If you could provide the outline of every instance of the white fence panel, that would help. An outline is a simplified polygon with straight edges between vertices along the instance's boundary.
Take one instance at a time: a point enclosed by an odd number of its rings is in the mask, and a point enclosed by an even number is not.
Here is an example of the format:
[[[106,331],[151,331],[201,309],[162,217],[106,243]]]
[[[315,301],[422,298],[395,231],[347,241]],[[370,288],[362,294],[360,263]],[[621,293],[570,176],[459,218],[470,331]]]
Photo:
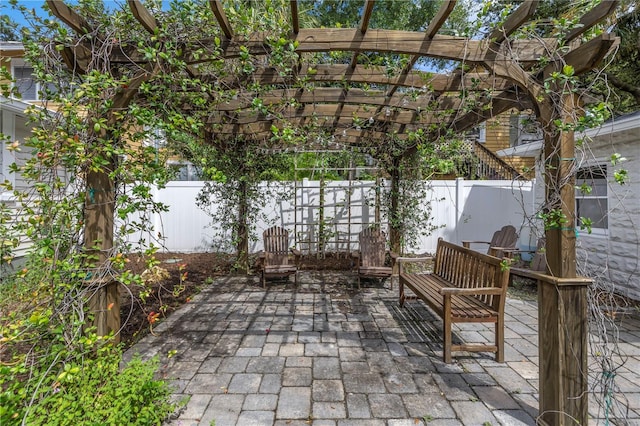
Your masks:
[[[468,181],[458,179],[453,181],[433,181],[424,206],[431,205],[432,224],[438,227],[430,236],[420,238],[416,253],[434,253],[438,237],[459,243],[463,240],[489,240],[494,231],[508,224],[515,226],[522,236],[521,246],[529,246],[529,232],[526,218],[534,212],[534,182],[480,181]],[[164,250],[179,252],[201,252],[215,250],[221,242],[229,243],[229,235],[219,237],[221,230],[215,226],[208,215],[196,206],[196,198],[204,182],[171,182],[166,188],[156,191],[156,200],[169,205],[169,211],[154,218],[155,232],[160,232],[164,238]],[[264,208],[255,223],[255,239],[250,244],[250,251],[254,253],[262,249],[262,231],[273,225],[278,225],[290,230],[292,245],[297,232],[318,232],[314,227],[305,227],[304,224],[317,223],[317,210],[313,207],[320,204],[319,181],[303,181],[296,185],[292,182],[280,183],[279,193],[285,193],[284,197],[267,197]],[[342,238],[348,237],[352,244],[357,241],[357,235],[364,225],[375,222],[375,198],[376,182],[351,182],[326,182],[324,219],[330,232],[341,232]],[[328,251],[335,247],[339,242],[328,242]],[[386,218],[382,217],[382,227],[386,228]],[[347,201],[351,202],[351,208],[347,209]]]

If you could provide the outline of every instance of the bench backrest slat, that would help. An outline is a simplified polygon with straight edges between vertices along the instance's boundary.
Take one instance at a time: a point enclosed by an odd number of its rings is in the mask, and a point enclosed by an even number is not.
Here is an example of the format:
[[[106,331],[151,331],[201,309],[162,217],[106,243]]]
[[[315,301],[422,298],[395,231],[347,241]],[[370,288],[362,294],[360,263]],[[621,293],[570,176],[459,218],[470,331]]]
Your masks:
[[[503,270],[502,259],[482,253],[448,242],[441,238],[439,238],[434,263],[434,273],[451,283],[454,287],[465,288],[497,287],[503,289],[501,296],[483,295],[477,297],[483,302],[489,305],[494,309],[499,310],[503,308],[509,277],[508,269]]]

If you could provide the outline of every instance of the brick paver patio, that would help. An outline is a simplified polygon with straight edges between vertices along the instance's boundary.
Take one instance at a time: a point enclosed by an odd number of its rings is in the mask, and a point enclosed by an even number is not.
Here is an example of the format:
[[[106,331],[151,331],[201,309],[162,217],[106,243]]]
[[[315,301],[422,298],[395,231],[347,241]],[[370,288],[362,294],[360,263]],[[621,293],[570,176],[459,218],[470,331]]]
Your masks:
[[[158,354],[161,362],[161,374],[172,382],[177,400],[189,400],[170,425],[332,425],[337,426],[366,425],[447,425],[534,425],[538,410],[537,302],[509,297],[506,308],[505,363],[499,364],[488,353],[458,354],[449,366],[441,361],[441,323],[419,302],[411,302],[401,309],[397,302],[397,291],[372,283],[357,291],[353,286],[355,278],[348,274],[304,271],[299,275],[297,288],[291,284],[275,283],[266,289],[260,287],[257,277],[227,277],[219,279],[154,329],[154,335],[148,335],[126,353],[126,359],[136,352],[147,358]],[[593,358],[590,362],[590,373],[599,397],[592,393],[590,403],[591,425],[618,424],[640,425],[640,313],[625,315],[617,332],[620,337],[618,347],[626,356],[612,358],[617,369],[605,375],[615,383],[616,392],[602,393],[596,379],[604,374]],[[493,338],[492,330],[483,325],[466,325],[457,329],[459,338],[469,342],[483,342]],[[614,417],[626,417],[625,421],[616,421]]]

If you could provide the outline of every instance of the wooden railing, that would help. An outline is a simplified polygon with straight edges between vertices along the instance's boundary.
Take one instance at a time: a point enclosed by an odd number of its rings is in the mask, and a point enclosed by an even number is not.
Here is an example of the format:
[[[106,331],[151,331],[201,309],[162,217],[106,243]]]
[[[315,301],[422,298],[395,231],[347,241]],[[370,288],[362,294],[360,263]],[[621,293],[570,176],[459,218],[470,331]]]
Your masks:
[[[504,179],[509,180],[520,180],[525,178],[520,172],[500,158],[494,153],[488,149],[482,144],[474,140],[473,145],[473,152],[478,161],[475,173],[477,179],[493,179],[500,180]]]

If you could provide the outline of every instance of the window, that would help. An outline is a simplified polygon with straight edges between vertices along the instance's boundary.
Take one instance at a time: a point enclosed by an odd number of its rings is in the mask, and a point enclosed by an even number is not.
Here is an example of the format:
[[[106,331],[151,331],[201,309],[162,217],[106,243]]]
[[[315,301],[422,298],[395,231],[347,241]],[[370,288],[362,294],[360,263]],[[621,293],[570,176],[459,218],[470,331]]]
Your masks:
[[[576,178],[576,212],[578,219],[585,218],[591,220],[591,228],[595,230],[599,229],[604,230],[608,229],[608,220],[607,175],[607,169],[606,165],[600,165],[579,169]]]
[[[536,119],[536,117],[532,115],[510,115],[510,129],[509,133],[510,141],[510,146],[514,147],[536,141],[539,141],[543,139],[543,135],[539,124]]]
[[[175,170],[175,175],[172,180],[175,181],[197,181],[202,180],[200,171],[197,167],[190,163],[169,163],[169,167]]]
[[[13,77],[15,80],[15,85],[22,96],[23,100],[38,100],[38,86],[33,76],[33,68],[28,66],[13,66]]]
[[[147,136],[144,141],[145,146],[150,146],[157,150],[166,147],[167,141],[166,134],[164,130],[156,128],[145,128],[145,131],[147,131]]]
[[[466,136],[470,139],[474,139],[479,143],[485,143],[486,141],[486,126],[485,122],[483,122],[469,131]]]
[[[41,92],[43,89],[42,85],[35,79],[33,67],[26,64],[22,64],[18,63],[13,65],[13,77],[15,80],[15,86],[21,95],[23,100],[28,101],[39,100],[43,98]],[[56,90],[54,84],[48,84],[44,87],[53,92]]]

